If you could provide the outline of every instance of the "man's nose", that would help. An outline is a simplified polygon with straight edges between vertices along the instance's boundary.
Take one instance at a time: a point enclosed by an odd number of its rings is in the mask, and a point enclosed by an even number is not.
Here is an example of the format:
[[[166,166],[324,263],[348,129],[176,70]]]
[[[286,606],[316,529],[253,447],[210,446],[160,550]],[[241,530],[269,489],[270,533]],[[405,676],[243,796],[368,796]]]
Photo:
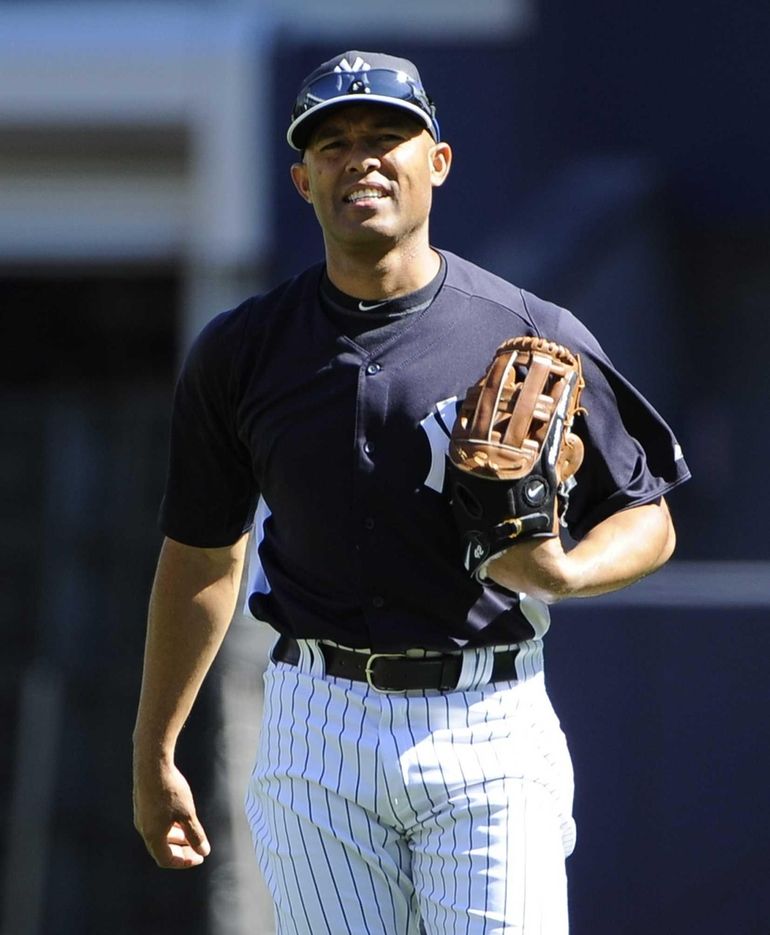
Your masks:
[[[380,166],[380,160],[377,154],[373,152],[369,143],[364,140],[359,140],[352,145],[349,154],[347,168],[349,172],[366,172]]]

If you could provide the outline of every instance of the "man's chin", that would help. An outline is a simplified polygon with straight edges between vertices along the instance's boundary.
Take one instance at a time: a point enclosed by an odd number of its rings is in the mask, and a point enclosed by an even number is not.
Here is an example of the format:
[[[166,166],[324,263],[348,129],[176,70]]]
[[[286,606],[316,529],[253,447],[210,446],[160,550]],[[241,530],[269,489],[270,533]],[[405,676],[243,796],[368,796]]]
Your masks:
[[[365,221],[352,227],[347,227],[337,239],[340,244],[352,247],[372,245],[383,245],[396,242],[398,237],[391,226],[375,222],[373,218],[371,222]]]

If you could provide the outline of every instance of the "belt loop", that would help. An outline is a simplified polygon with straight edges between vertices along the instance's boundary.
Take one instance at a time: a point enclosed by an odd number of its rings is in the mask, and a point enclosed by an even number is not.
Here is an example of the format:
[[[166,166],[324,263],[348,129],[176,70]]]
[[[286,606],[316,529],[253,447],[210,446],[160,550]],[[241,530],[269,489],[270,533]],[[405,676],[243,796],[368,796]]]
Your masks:
[[[519,644],[518,652],[515,664],[518,681],[522,682],[534,677],[543,671],[544,666],[543,647],[542,639],[536,638],[535,639],[527,640]]]
[[[488,684],[493,672],[494,656],[494,646],[465,649],[462,652],[462,665],[456,689],[463,691],[476,689]]]
[[[300,656],[297,666],[298,670],[316,677],[321,678],[325,677],[325,660],[318,640],[314,639],[303,640],[301,639],[297,641],[299,648]]]

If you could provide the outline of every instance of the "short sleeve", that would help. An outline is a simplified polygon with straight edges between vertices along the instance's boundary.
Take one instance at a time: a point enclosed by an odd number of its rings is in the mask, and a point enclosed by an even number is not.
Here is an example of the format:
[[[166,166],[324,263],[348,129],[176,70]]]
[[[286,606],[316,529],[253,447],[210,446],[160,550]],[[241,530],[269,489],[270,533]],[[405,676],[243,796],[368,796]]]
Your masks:
[[[653,406],[613,365],[595,338],[577,318],[565,310],[536,299],[545,324],[542,334],[580,354],[585,382],[581,403],[585,411],[576,418],[574,430],[583,440],[585,452],[584,460],[576,475],[576,485],[571,494],[565,520],[571,535],[577,540],[601,521],[621,510],[654,501],[690,477],[690,472],[673,432]]]
[[[232,312],[224,313],[211,321],[195,341],[185,361],[175,390],[171,424],[167,479],[159,516],[159,526],[165,535],[182,543],[203,548],[223,547],[237,541],[251,525],[258,494],[248,451],[239,438],[236,419],[237,367],[246,310],[242,307]]]

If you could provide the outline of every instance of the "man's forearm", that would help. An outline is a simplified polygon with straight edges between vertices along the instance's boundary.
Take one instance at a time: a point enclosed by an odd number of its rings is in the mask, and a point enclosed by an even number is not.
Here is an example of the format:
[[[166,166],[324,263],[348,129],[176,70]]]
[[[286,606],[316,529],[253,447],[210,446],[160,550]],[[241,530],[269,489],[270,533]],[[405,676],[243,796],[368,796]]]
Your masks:
[[[675,534],[666,502],[662,500],[656,504],[647,504],[617,513],[597,525],[572,549],[565,553],[558,539],[535,540],[515,545],[489,564],[488,577],[509,589],[528,593],[549,603],[572,597],[591,597],[625,587],[658,569],[669,559],[675,547]]]
[[[195,549],[167,539],[162,548],[150,601],[142,686],[133,743],[138,754],[154,757],[171,757],[179,734],[191,710],[203,681],[220,647],[234,612],[243,565],[246,537],[231,547],[211,550]]]
[[[567,554],[574,570],[570,589],[565,597],[589,597],[626,587],[660,568],[670,557],[674,550],[676,538],[666,503],[662,499],[659,504],[651,504],[618,513],[596,526]]]

